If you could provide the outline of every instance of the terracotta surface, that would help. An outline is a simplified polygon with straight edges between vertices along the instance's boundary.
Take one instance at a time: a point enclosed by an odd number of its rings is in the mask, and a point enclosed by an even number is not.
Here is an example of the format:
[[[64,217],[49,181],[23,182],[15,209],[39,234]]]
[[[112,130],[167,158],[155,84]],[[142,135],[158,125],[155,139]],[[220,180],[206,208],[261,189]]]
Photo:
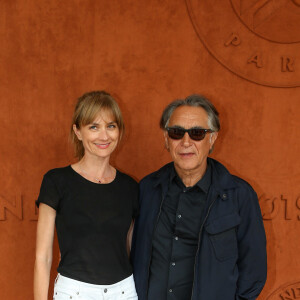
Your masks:
[[[202,93],[211,99],[220,111],[222,128],[213,156],[227,166],[230,171],[248,180],[258,193],[264,217],[268,243],[268,280],[259,300],[287,300],[299,298],[300,276],[299,236],[300,232],[300,120],[300,74],[299,28],[300,4],[298,0],[275,1],[247,0],[191,0],[141,1],[125,0],[95,1],[89,0],[63,1],[5,0],[0,2],[0,63],[1,93],[0,160],[1,164],[0,189],[0,299],[11,300],[33,299],[32,291],[36,220],[34,201],[38,194],[42,176],[48,169],[66,165],[73,161],[72,150],[68,143],[68,132],[75,99],[87,90],[104,89],[116,96],[124,113],[126,124],[126,138],[113,160],[117,167],[138,179],[169,161],[168,153],[164,150],[162,134],[158,125],[160,114],[167,103],[176,98],[184,97],[192,93]],[[55,255],[51,286],[58,260],[58,247],[56,242],[54,249]]]

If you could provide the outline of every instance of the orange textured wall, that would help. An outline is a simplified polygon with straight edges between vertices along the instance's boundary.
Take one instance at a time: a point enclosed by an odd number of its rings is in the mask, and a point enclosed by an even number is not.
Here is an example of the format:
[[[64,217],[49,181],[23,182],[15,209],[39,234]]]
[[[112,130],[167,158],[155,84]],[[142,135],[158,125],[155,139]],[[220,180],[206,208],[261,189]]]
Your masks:
[[[0,238],[0,299],[13,300],[32,299],[33,270],[37,213],[33,205],[38,194],[42,176],[48,169],[66,165],[73,161],[72,151],[68,143],[68,132],[75,99],[84,92],[104,88],[117,98],[124,113],[127,130],[125,141],[113,159],[116,166],[138,179],[169,161],[168,153],[164,150],[162,134],[158,126],[159,117],[165,105],[175,98],[184,97],[192,93],[202,93],[211,99],[220,111],[222,128],[213,156],[227,166],[230,171],[248,180],[258,193],[263,214],[268,242],[268,280],[259,300],[294,299],[299,298],[300,276],[299,235],[300,231],[300,129],[300,59],[299,42],[300,4],[298,0],[185,0],[147,1],[119,0],[101,1],[85,0],[65,1],[6,0],[0,2],[0,75],[1,81],[0,138]],[[54,265],[58,263],[58,247],[56,242]],[[56,273],[53,267],[52,280]]]

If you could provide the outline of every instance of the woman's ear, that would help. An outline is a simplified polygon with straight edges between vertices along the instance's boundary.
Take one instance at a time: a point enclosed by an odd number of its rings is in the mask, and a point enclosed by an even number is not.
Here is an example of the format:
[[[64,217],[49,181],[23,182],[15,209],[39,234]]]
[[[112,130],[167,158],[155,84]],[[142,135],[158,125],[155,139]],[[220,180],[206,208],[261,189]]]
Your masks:
[[[76,124],[73,124],[73,130],[79,141],[80,140],[81,142],[82,139],[80,129],[77,128]]]

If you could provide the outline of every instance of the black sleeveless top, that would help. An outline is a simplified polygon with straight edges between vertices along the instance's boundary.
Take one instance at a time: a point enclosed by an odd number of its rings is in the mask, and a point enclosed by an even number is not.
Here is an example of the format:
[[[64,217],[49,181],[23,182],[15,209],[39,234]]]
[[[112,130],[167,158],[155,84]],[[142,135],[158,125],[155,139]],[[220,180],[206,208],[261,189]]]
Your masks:
[[[97,184],[86,179],[73,170],[71,166],[54,169],[45,174],[36,204],[45,203],[56,210],[56,228],[61,255],[61,259],[57,270],[61,275],[88,283],[105,285],[115,283],[124,279],[132,274],[132,270],[127,253],[126,246],[127,233],[131,223],[138,213],[138,185],[136,181],[127,175],[117,170],[116,177],[113,182],[106,184]]]

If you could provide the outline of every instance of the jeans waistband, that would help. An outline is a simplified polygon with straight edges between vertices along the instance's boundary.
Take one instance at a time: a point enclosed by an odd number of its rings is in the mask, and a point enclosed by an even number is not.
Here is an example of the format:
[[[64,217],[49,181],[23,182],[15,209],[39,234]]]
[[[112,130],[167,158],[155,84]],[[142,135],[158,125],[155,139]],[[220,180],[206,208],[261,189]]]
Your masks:
[[[58,274],[56,279],[55,281],[57,285],[62,286],[66,286],[70,288],[72,287],[81,291],[84,290],[92,290],[90,289],[102,291],[105,289],[109,289],[121,287],[129,284],[133,282],[134,282],[133,277],[133,275],[130,276],[116,283],[108,285],[100,285],[87,283],[69,278],[64,276],[60,274]]]

